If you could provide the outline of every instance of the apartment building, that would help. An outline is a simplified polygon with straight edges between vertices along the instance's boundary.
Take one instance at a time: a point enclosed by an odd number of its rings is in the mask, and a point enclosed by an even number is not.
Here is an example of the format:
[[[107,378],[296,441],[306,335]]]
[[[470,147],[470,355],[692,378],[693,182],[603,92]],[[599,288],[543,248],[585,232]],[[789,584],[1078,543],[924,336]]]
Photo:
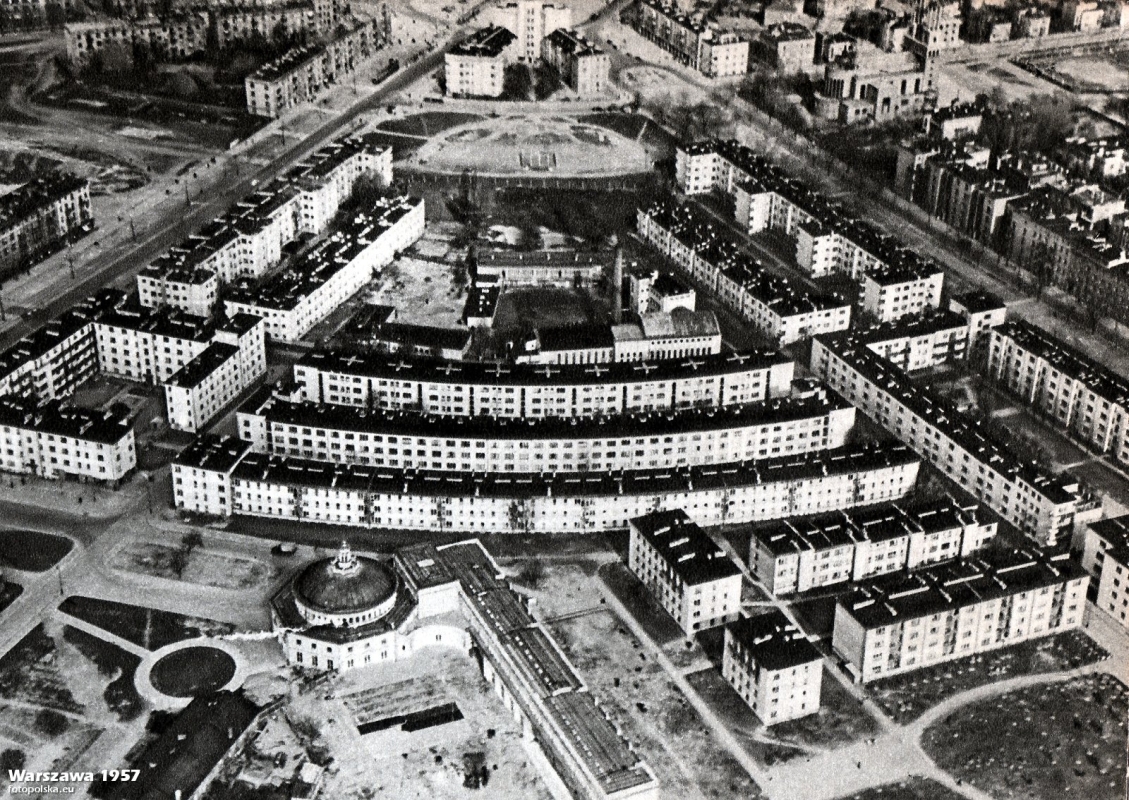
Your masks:
[[[707,77],[718,78],[742,75],[749,71],[749,42],[735,32],[722,30],[698,17],[687,16],[678,4],[667,0],[642,0],[638,5],[638,14],[632,23],[635,31],[658,45],[684,64],[700,72]]]
[[[953,312],[937,312],[916,318],[908,318],[890,323],[881,323],[833,335],[837,339],[865,347],[895,368],[909,373],[966,360],[969,352],[968,342],[970,325],[964,318]]]
[[[850,324],[851,304],[828,295],[811,293],[764,269],[762,265],[746,255],[733,237],[705,214],[687,205],[666,199],[637,212],[637,228],[640,238],[653,246],[694,283],[712,292],[723,304],[781,347],[817,334],[845,330]]]
[[[593,285],[601,281],[612,268],[615,260],[615,252],[611,250],[597,251],[553,250],[519,251],[511,250],[481,250],[474,252],[473,273],[476,282],[494,282],[504,286],[550,286],[562,288]]]
[[[366,284],[377,270],[392,262],[396,256],[422,236],[425,224],[425,205],[422,199],[401,196],[378,200],[371,209],[358,212],[330,235],[290,263],[287,268],[259,282],[242,279],[225,292],[223,301],[228,315],[244,313],[260,316],[266,320],[268,337],[281,341],[296,341]]]
[[[971,355],[980,355],[987,346],[989,331],[1004,324],[1007,319],[1007,306],[999,297],[983,291],[975,290],[950,297],[949,304],[950,310],[964,318],[968,325],[968,350]]]
[[[651,469],[639,466],[623,471],[496,473],[418,470],[335,463],[251,452],[250,447],[231,456],[217,457],[214,467],[204,457],[209,449],[206,437],[179,455],[172,467],[175,506],[221,517],[232,514],[320,523],[439,532],[454,530],[482,533],[580,533],[627,529],[629,520],[659,510],[684,509],[700,526],[749,522],[816,513],[903,498],[915,488],[920,461],[906,446],[891,444],[852,447],[739,463],[718,463],[680,469]]]
[[[1082,534],[1082,547],[1081,566],[1092,578],[1092,585],[1096,591],[1095,605],[1123,627],[1129,628],[1129,514],[1088,523]]]
[[[289,400],[264,387],[237,412],[239,436],[251,442],[256,452],[393,468],[506,473],[671,468],[768,458],[843,447],[854,424],[855,408],[823,392],[739,406],[625,415],[619,418],[537,418],[437,417],[399,411],[369,410],[353,406],[308,404]]]
[[[971,555],[986,546],[997,533],[997,523],[982,512],[977,502],[958,503],[953,497],[938,500],[914,504],[899,502],[850,510],[841,510],[804,519],[788,519],[755,528],[750,546],[749,564],[762,583],[776,596],[795,594],[851,581],[857,582],[887,573],[915,569],[938,562]]]
[[[505,2],[484,7],[478,17],[488,25],[508,31],[515,37],[513,41],[513,53],[516,60],[533,63],[543,56],[543,41],[558,29],[570,29],[573,23],[571,7],[561,4],[544,2],[540,0],[517,0],[517,2]]]
[[[815,61],[816,47],[816,38],[814,33],[802,25],[790,22],[767,25],[750,44],[752,57],[785,76],[803,72],[811,68]]]
[[[392,182],[392,148],[374,144],[364,136],[335,141],[309,156],[271,184],[237,201],[227,212],[161,255],[138,274],[137,283],[141,305],[155,308],[171,306],[198,316],[209,316],[217,306],[223,286],[241,277],[258,278],[282,259],[285,247],[303,234],[322,234],[330,225],[342,204],[350,197],[358,180],[369,175],[385,188]]]
[[[33,395],[45,399],[59,399],[67,397],[81,384],[98,372],[100,367],[93,322],[103,315],[116,309],[125,301],[125,295],[118,291],[104,289],[73,307],[0,353],[0,394]]]
[[[838,273],[846,274],[860,283],[859,301],[862,309],[880,321],[890,321],[940,306],[944,274],[939,265],[900,245],[896,240],[855,217],[790,176],[758,154],[736,142],[715,140],[679,147],[676,156],[676,178],[682,191],[691,195],[720,190],[734,197],[735,219],[750,235],[773,229],[795,238],[797,263],[810,277],[819,278]]]
[[[488,364],[479,362],[452,364],[445,360],[377,354],[362,355],[314,351],[303,356],[292,368],[302,402],[419,412],[426,415],[513,418],[616,416],[620,414],[750,404],[789,395],[794,374],[794,362],[778,352],[754,350],[682,359],[614,363],[601,368],[590,365],[545,366]]]
[[[801,631],[779,610],[774,609],[769,612],[737,620],[725,626],[722,672],[724,678],[750,707],[766,727],[818,713],[820,707],[823,663],[819,652]]]
[[[246,77],[244,83],[247,114],[274,119],[281,116],[294,107],[315,100],[332,86],[344,80],[379,50],[386,46],[389,40],[388,19],[386,15],[382,21],[374,19],[352,21],[350,28],[336,31],[334,37],[321,44],[293,48],[276,60],[264,65]]]
[[[541,45],[541,60],[556,70],[562,81],[567,85],[581,98],[599,97],[607,93],[609,85],[610,58],[608,54],[574,30],[561,28],[555,30],[544,38]]]
[[[813,340],[811,371],[881,426],[914,449],[952,481],[1043,546],[1054,546],[1062,536],[1068,536],[1080,511],[1090,512],[1077,479],[1069,473],[1052,474],[1016,457],[1006,445],[996,440],[986,428],[969,420],[917,386],[901,371],[865,347],[852,342],[849,337],[824,337]]]
[[[864,52],[856,52],[826,65],[823,83],[817,92],[815,106],[817,115],[847,124],[881,123],[900,118],[916,116],[930,111],[935,107],[938,93],[936,86],[937,64],[933,57],[925,53],[883,52],[874,47]]]
[[[742,574],[736,563],[682,509],[660,512],[629,520],[628,567],[650,591],[689,638],[698,632],[736,620],[740,616]]]
[[[476,31],[444,54],[445,95],[453,97],[500,97],[504,87],[504,74],[506,66],[517,58],[517,36],[507,28],[489,26]]]
[[[266,324],[262,318],[249,315],[236,315],[217,329],[210,344],[164,383],[167,417],[171,428],[193,432],[200,431],[241,394],[266,374],[265,338]]]
[[[843,658],[858,681],[867,682],[1081,627],[1089,577],[1066,553],[1054,555],[1040,550],[1014,550],[983,555],[903,575],[888,576],[860,586],[840,598],[836,604],[832,648]]]
[[[689,284],[676,278],[671,273],[644,269],[635,271],[628,275],[629,291],[628,309],[639,314],[657,311],[669,313],[676,308],[696,309],[696,292]]]
[[[37,178],[0,196],[0,268],[21,266],[30,267],[62,247],[67,241],[92,229],[94,221],[90,203],[89,183],[86,179],[66,173],[56,173]]]
[[[54,399],[38,399],[32,396],[3,395],[0,399],[0,470],[52,479],[70,478],[84,481],[91,480],[116,485],[137,466],[134,433],[129,420],[113,413],[76,408]]]

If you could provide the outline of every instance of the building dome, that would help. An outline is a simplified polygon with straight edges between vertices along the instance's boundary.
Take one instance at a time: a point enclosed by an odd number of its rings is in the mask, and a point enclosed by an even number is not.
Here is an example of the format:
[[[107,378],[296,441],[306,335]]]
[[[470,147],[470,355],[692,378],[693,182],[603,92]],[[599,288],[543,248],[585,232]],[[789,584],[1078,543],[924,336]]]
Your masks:
[[[355,556],[344,542],[336,558],[321,560],[310,565],[299,574],[294,584],[294,592],[298,607],[308,621],[319,623],[344,623],[369,622],[384,615],[394,605],[396,592],[396,577],[392,571],[373,559]]]

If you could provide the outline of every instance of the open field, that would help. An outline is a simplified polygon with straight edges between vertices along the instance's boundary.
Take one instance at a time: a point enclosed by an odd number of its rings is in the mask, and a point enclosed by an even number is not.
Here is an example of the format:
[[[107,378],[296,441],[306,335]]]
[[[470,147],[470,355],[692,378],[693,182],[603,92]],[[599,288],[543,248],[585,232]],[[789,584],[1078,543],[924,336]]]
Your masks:
[[[1126,795],[1126,722],[1129,709],[1129,690],[1115,678],[1102,674],[1079,677],[1068,682],[1027,688],[967,706],[925,731],[923,746],[941,767],[1001,800],[1012,798],[1047,800],[1075,797],[1091,800],[1118,800]]]
[[[30,572],[44,572],[53,567],[63,559],[73,548],[73,542],[67,537],[29,530],[0,529],[0,565]]]
[[[872,683],[867,686],[878,705],[897,722],[904,723],[915,719],[931,707],[953,695],[1009,677],[1065,671],[1097,662],[1109,657],[1108,653],[1082,631],[1075,630],[1053,636],[1021,643],[1015,646],[926,668]]]
[[[193,617],[155,609],[81,596],[71,596],[59,605],[59,610],[98,627],[146,649],[154,651],[169,644],[203,636],[228,634],[234,629],[231,625],[201,618]]]
[[[142,541],[131,541],[114,551],[107,561],[113,567],[124,571],[219,588],[234,589],[245,589],[264,586],[274,578],[275,570],[271,565],[260,560],[211,549],[205,546],[194,548],[179,574],[174,564],[179,548],[173,545]]]

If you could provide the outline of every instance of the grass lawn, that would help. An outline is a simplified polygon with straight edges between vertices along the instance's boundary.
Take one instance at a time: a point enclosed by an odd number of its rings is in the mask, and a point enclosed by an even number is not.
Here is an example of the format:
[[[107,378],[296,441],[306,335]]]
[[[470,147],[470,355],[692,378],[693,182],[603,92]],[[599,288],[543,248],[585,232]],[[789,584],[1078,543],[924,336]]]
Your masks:
[[[1119,800],[1125,797],[1126,755],[1126,716],[1129,711],[1129,689],[1109,674],[1086,675],[1068,682],[1027,688],[967,706],[925,731],[922,746],[942,768],[999,799],[1020,798],[1035,800],[1058,800],[1066,796],[1090,800]]]
[[[450,112],[436,111],[438,112],[425,112],[400,119],[389,120],[379,124],[378,128],[382,130],[419,136],[429,137],[448,129],[472,122],[484,120],[482,116],[468,113]]]
[[[59,610],[92,624],[149,650],[157,650],[169,644],[206,635],[231,632],[235,627],[225,623],[111,601],[73,595],[59,605]]]
[[[45,632],[44,627],[41,623],[0,658],[0,697],[75,713],[82,712],[82,706],[72,694],[64,678],[56,666],[58,656],[56,644],[53,638]]]
[[[236,670],[235,661],[225,652],[213,647],[188,647],[171,653],[157,661],[150,673],[150,680],[156,689],[167,695],[175,697],[190,697],[217,691],[230,681]]]
[[[578,122],[599,126],[615,132],[628,139],[635,140],[649,121],[647,117],[640,115],[610,112],[596,113],[579,117]]]
[[[941,784],[925,778],[914,777],[907,780],[872,788],[848,797],[841,798],[841,800],[959,800],[961,795],[956,794]]]
[[[1022,643],[1015,646],[930,667],[868,684],[868,688],[878,705],[897,722],[905,723],[919,716],[929,708],[949,697],[972,688],[1016,676],[1064,671],[1100,661],[1110,655],[1082,631],[1077,630]]]
[[[608,322],[608,313],[599,301],[578,289],[541,288],[522,288],[506,291],[501,295],[493,328],[498,331],[510,331],[527,327],[554,328],[593,322]]]
[[[623,239],[626,233],[635,229],[637,208],[650,204],[660,193],[654,188],[634,191],[618,190],[608,191],[519,188],[510,188],[497,191],[488,223],[524,226],[540,226],[576,239],[590,246],[602,246],[613,233]]]
[[[687,637],[675,621],[662,607],[647,588],[622,564],[611,564],[599,572],[605,583],[656,643],[664,645]]]
[[[86,632],[67,625],[63,630],[63,638],[96,665],[101,675],[112,678],[103,695],[109,708],[124,722],[135,719],[144,711],[144,704],[135,687],[134,676],[141,659],[113,644],[100,639]]]
[[[31,572],[44,572],[53,567],[69,553],[74,543],[67,537],[29,530],[0,529],[0,565]]]
[[[23,593],[23,588],[18,584],[8,581],[0,585],[0,612],[2,612],[18,598]]]

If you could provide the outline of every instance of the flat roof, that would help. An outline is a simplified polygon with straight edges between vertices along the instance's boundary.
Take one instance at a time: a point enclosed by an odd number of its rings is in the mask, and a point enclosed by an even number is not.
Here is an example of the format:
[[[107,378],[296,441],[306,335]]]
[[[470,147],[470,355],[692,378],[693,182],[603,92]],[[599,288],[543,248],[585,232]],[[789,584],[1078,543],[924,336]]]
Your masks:
[[[314,369],[333,374],[360,375],[376,379],[452,384],[516,386],[520,385],[567,386],[650,382],[716,375],[731,375],[768,369],[791,363],[791,358],[775,350],[746,350],[693,357],[632,362],[612,362],[600,364],[559,364],[546,365],[475,362],[383,354],[352,354],[335,351],[305,353],[295,367]]]
[[[790,481],[818,480],[865,473],[880,469],[917,466],[922,460],[906,445],[886,442],[753,461],[721,463],[676,469],[646,469],[600,472],[481,473],[438,470],[407,470],[367,465],[336,463],[246,451],[232,473],[233,480],[383,494],[455,497],[494,497],[499,498],[649,496],[761,485]]]
[[[250,450],[252,444],[235,436],[223,436],[203,435],[195,438],[192,443],[175,457],[173,464],[186,467],[226,473],[233,469]]]
[[[772,671],[787,669],[823,660],[822,656],[805,634],[778,609],[774,609],[769,612],[739,619],[726,625],[726,632],[738,643],[741,648],[750,654],[757,667]]]
[[[952,296],[951,300],[964,308],[970,313],[981,313],[1007,309],[1006,303],[996,295],[982,290],[974,290]]]
[[[1129,565],[1129,514],[1089,522],[1089,528],[1108,543],[1109,547],[1106,551],[1106,556],[1124,565]]]
[[[125,293],[112,289],[102,289],[97,294],[82,301],[0,353],[0,376],[9,376],[25,365],[42,357],[63,342],[87,328],[97,319],[120,306],[126,299]]]
[[[519,269],[523,267],[538,268],[558,267],[562,269],[575,268],[605,268],[611,266],[615,259],[615,250],[584,251],[576,250],[538,250],[528,251],[492,249],[476,251],[475,256],[477,268],[496,269]]]
[[[1129,380],[1058,339],[1048,332],[1023,320],[1014,320],[993,329],[993,334],[1008,339],[1021,349],[1046,361],[1061,373],[1083,384],[1097,395],[1114,405],[1129,406]]]
[[[549,417],[530,419],[428,415],[392,409],[367,409],[359,407],[291,401],[271,394],[269,387],[263,387],[239,409],[240,413],[265,417],[268,425],[291,425],[399,436],[445,437],[490,440],[608,439],[669,435],[686,432],[724,430],[815,418],[840,410],[854,408],[837,394],[821,392],[805,397],[783,397],[752,403],[720,407],[694,408],[625,414],[612,417],[578,418]]]
[[[1014,549],[1007,551],[987,551],[980,555],[907,573],[892,575],[862,583],[841,597],[837,604],[867,629],[879,628],[906,620],[930,616],[1039,588],[1059,585],[1069,581],[1088,577],[1080,565],[1073,561],[1068,553],[1052,554],[1034,549]]]
[[[659,512],[630,520],[630,525],[666,563],[673,573],[688,585],[698,585],[732,577],[740,574],[740,570],[729,555],[681,509]]]
[[[0,426],[6,426],[110,445],[116,444],[132,432],[127,419],[111,412],[76,407],[54,399],[39,400],[33,396],[0,395]]]
[[[87,180],[71,173],[59,172],[38,177],[0,196],[0,226],[11,225],[66,196],[88,185]]]
[[[818,342],[848,364],[867,380],[974,456],[982,464],[1008,478],[1020,478],[1054,504],[1067,503],[1077,496],[1078,479],[1066,472],[1051,474],[1034,463],[1021,461],[1006,444],[996,439],[989,426],[972,420],[949,406],[946,402],[915,385],[908,375],[867,348],[833,335],[815,337]]]
[[[980,505],[976,502],[958,503],[953,497],[918,503],[908,500],[851,509],[844,509],[807,517],[790,517],[754,527],[753,536],[760,547],[775,556],[806,551],[816,552],[850,546],[867,541],[882,541],[913,534],[929,534],[947,530],[994,523],[981,517]]]
[[[464,351],[469,345],[472,335],[470,328],[444,327],[395,322],[383,322],[371,327],[368,332],[367,342],[371,344],[387,343],[407,347],[420,347],[436,349]],[[373,354],[372,359],[389,358],[388,354]]]

